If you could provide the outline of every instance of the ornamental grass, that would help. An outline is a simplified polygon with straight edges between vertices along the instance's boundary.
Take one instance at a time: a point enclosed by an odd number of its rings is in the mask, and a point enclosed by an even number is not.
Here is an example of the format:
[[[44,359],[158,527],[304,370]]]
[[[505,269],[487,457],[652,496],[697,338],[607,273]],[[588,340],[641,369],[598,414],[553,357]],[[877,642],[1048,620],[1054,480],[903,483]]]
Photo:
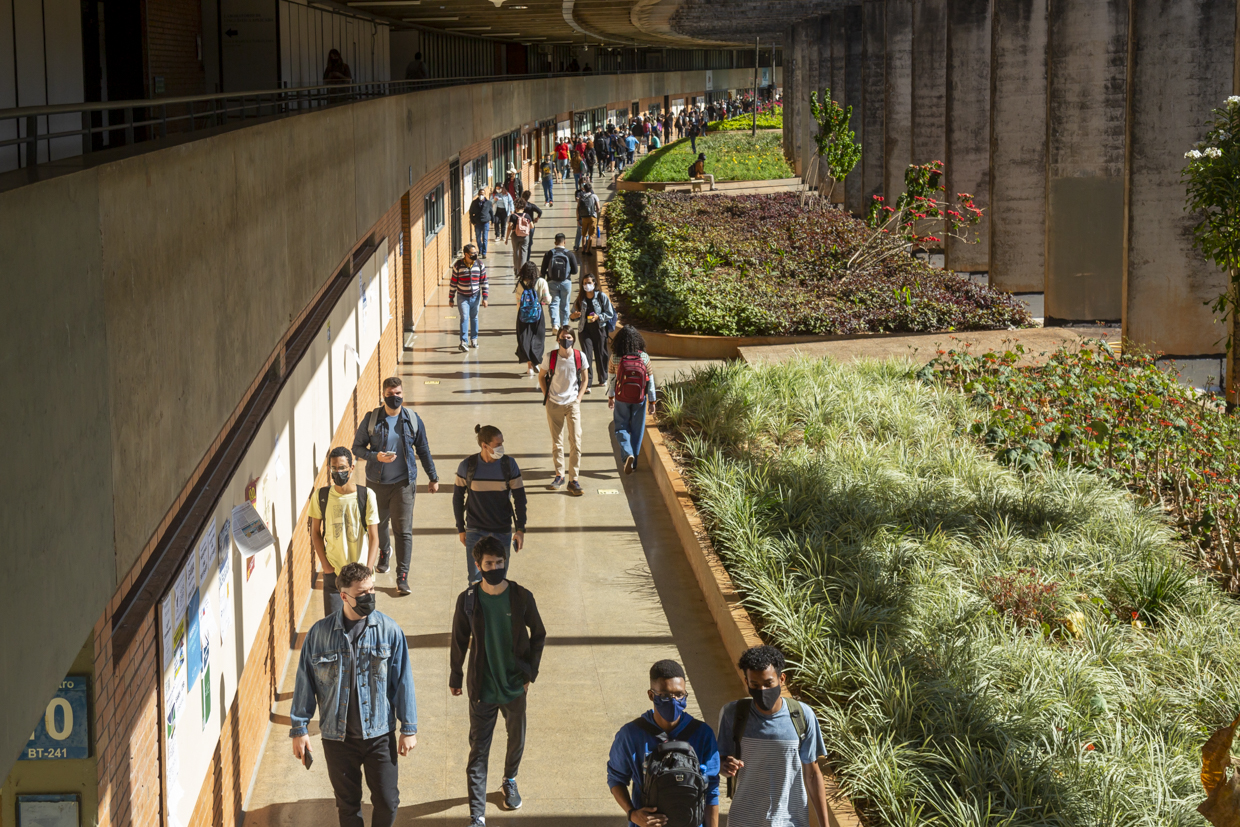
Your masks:
[[[1033,324],[1027,311],[1010,296],[903,254],[887,259],[866,272],[846,269],[851,255],[873,235],[863,222],[814,198],[802,205],[799,194],[712,196],[648,192],[622,194],[607,205],[608,246],[607,259],[611,284],[628,317],[648,327],[683,333],[726,335],[810,335],[1021,328]]]
[[[795,174],[784,157],[781,134],[765,133],[753,138],[745,134],[713,134],[697,138],[695,151],[689,138],[683,138],[638,158],[623,176],[624,180],[638,182],[683,182],[688,180],[688,169],[697,159],[698,152],[707,155],[705,172],[715,176],[717,182],[771,180],[790,178]]]
[[[710,535],[764,637],[790,655],[796,689],[818,710],[832,766],[869,825],[985,825],[1187,825],[1202,827],[1199,749],[1211,730],[1232,720],[1240,706],[1240,607],[1185,561],[1167,521],[1100,474],[1046,463],[1023,470],[1001,464],[968,433],[977,411],[965,393],[919,379],[906,363],[803,361],[764,367],[733,363],[700,369],[662,395],[663,421]]]

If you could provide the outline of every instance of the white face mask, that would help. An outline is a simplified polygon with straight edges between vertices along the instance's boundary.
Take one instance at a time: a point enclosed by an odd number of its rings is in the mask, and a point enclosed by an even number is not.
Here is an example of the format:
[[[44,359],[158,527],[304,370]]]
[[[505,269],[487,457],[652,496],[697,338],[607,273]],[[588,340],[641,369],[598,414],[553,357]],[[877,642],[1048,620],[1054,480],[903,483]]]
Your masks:
[[[592,284],[589,284],[584,287],[586,293],[593,293],[595,288]]]
[[[502,458],[504,455],[504,448],[503,444],[499,444],[501,445],[491,448],[491,451],[494,457],[498,458]]]

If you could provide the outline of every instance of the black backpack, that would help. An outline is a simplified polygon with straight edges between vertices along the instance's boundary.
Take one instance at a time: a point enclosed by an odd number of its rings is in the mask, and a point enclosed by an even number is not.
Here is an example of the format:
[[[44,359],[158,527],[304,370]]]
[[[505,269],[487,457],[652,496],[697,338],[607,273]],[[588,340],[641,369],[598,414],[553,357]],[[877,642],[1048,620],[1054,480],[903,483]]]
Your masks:
[[[365,486],[357,485],[357,499],[361,515],[363,525],[366,525],[368,490]],[[325,525],[326,519],[326,509],[329,497],[330,486],[323,486],[318,489],[318,500],[320,508],[321,520]]]
[[[570,279],[569,264],[569,260],[567,251],[558,247],[554,247],[551,251],[551,256],[548,268],[548,280],[560,282],[566,281]]]
[[[647,755],[643,763],[642,790],[642,807],[654,807],[657,812],[667,817],[667,827],[699,827],[705,820],[707,781],[701,771],[699,759],[693,747],[685,741],[672,741],[661,728],[644,718],[638,718],[633,722],[660,742],[658,746]],[[701,725],[701,721],[693,720],[685,728],[681,737],[690,737]]]

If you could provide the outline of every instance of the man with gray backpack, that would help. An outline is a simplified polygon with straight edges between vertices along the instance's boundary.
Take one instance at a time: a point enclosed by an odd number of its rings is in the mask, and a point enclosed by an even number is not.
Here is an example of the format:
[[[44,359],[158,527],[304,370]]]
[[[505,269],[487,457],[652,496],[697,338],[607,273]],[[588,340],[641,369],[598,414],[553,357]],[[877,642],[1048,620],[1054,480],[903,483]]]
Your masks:
[[[660,660],[651,667],[648,695],[654,707],[622,727],[615,736],[607,764],[607,780],[614,799],[627,815],[630,824],[639,827],[717,827],[719,814],[719,754],[716,739],[710,727],[687,713],[688,694],[685,673],[680,664],[673,660]]]
[[[733,799],[728,818],[729,827],[809,827],[809,808],[812,804],[819,826],[833,823],[827,806],[822,772],[816,760],[825,754],[825,744],[813,709],[795,699],[781,697],[786,684],[785,658],[777,648],[765,645],[747,649],[738,661],[750,697],[726,704],[720,714],[718,741],[722,760],[720,774],[728,779],[728,794]]]
[[[552,328],[556,330],[568,324],[570,313],[570,298],[572,290],[572,276],[578,272],[578,262],[572,251],[565,249],[566,236],[562,233],[557,233],[554,239],[554,245],[544,256],[540,274],[546,281],[550,294],[549,317]]]

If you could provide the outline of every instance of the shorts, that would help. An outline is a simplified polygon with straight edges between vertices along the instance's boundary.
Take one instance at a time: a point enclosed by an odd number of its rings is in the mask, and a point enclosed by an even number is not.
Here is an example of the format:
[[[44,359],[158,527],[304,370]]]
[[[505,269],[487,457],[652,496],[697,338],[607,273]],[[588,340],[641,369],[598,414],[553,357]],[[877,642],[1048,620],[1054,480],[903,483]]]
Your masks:
[[[597,228],[597,218],[587,216],[580,219],[583,239],[593,239]]]

